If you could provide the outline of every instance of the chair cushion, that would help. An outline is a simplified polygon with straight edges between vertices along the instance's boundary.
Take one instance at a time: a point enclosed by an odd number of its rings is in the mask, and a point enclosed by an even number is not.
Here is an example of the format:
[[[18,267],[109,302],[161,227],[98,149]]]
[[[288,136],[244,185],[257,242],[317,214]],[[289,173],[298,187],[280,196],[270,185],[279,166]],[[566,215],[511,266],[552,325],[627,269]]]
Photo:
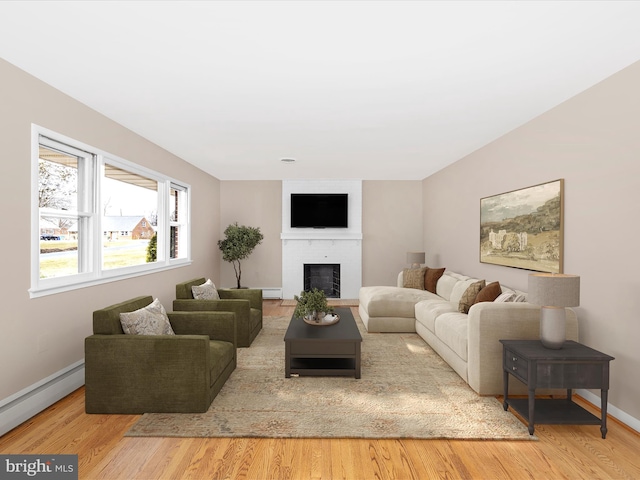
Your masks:
[[[210,359],[211,363],[210,368],[210,386],[213,385],[234,357],[234,347],[232,343],[223,341],[212,340],[210,343],[210,353],[211,351]]]

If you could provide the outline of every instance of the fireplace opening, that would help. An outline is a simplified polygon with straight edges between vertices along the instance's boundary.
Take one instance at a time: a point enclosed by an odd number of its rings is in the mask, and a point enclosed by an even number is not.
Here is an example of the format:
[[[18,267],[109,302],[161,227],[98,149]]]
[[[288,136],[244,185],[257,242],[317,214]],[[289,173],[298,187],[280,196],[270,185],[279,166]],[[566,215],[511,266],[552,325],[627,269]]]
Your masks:
[[[315,288],[323,291],[328,298],[340,298],[340,264],[304,264],[304,291],[309,291]]]

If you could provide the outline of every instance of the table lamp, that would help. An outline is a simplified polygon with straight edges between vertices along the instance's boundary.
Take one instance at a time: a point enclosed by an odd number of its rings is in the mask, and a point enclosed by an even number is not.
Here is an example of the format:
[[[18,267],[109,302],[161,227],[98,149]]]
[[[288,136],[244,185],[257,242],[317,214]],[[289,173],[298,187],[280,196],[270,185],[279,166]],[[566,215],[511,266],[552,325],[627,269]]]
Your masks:
[[[541,306],[540,323],[540,338],[543,345],[550,349],[561,349],[566,337],[566,314],[565,307],[574,307],[579,306],[580,296],[580,277],[576,275],[545,273],[529,274],[527,301],[532,304]]]
[[[407,261],[411,266],[411,268],[420,268],[421,265],[425,263],[425,252],[407,252]]]

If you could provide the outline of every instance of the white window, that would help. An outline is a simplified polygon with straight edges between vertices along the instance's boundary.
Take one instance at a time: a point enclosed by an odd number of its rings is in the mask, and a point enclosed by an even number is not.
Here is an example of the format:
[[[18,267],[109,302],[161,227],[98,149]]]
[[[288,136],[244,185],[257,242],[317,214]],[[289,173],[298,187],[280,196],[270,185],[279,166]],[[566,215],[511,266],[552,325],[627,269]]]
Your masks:
[[[34,125],[32,139],[33,158],[32,165],[32,279],[30,293],[32,297],[50,294],[183,265],[190,262],[190,216],[189,209],[190,187],[186,184],[79,142]]]

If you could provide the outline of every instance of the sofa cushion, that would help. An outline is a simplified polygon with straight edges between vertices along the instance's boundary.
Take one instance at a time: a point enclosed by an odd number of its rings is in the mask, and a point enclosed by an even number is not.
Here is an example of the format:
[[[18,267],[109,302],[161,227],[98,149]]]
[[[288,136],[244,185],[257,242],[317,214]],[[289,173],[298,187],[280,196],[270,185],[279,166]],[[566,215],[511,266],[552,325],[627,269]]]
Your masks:
[[[438,298],[437,296],[427,291],[408,288],[385,286],[373,286],[369,287],[361,287],[359,295],[360,304],[370,317],[391,317],[414,318],[415,312],[415,304],[423,300],[433,298]]]
[[[468,357],[467,353],[468,323],[468,315],[456,311],[451,313],[444,313],[438,316],[435,321],[435,335],[458,355],[462,360],[467,361]]]
[[[449,302],[452,291],[455,286],[459,281],[458,275],[453,272],[445,272],[437,282],[436,290],[436,294]]]
[[[462,295],[459,302],[458,309],[459,313],[468,313],[469,309],[475,302],[476,297],[483,288],[485,288],[486,284],[485,280],[481,280],[470,284]]]
[[[449,300],[457,309],[458,307],[462,296],[466,291],[470,285],[476,282],[480,281],[480,279],[468,277],[458,276],[462,278],[460,278],[453,288],[450,295]]]
[[[425,274],[427,270],[426,266],[421,268],[408,268],[403,270],[403,288],[411,288],[415,289],[424,290],[425,284]]]
[[[449,313],[456,312],[455,307],[449,302],[440,298],[436,299],[430,299],[419,302],[415,305],[415,315],[416,321],[435,334],[435,319],[440,315],[444,313]]]
[[[125,334],[136,335],[174,335],[174,332],[169,321],[166,311],[157,298],[150,304],[132,312],[122,312],[119,314],[122,327]]]
[[[445,268],[427,268],[425,275],[425,282],[424,289],[432,293],[436,294],[437,283],[444,273]]]

